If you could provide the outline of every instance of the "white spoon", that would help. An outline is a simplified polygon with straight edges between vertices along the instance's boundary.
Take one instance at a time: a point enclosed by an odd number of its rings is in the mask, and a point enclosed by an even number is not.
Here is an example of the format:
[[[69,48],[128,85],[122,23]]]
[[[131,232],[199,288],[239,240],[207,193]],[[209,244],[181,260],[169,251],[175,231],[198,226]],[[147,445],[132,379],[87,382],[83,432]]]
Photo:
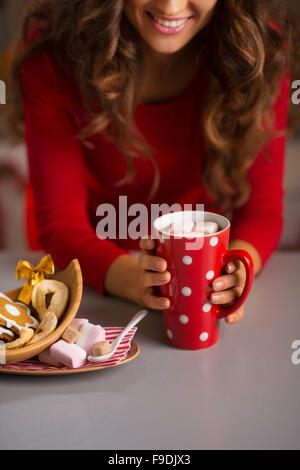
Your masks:
[[[94,362],[96,363],[105,361],[111,358],[116,351],[121,342],[128,332],[136,325],[148,314],[148,310],[141,310],[135,314],[131,320],[128,324],[117,337],[113,340],[111,344],[112,350],[111,352],[105,355],[96,357],[94,356],[89,356],[88,359],[89,362]]]

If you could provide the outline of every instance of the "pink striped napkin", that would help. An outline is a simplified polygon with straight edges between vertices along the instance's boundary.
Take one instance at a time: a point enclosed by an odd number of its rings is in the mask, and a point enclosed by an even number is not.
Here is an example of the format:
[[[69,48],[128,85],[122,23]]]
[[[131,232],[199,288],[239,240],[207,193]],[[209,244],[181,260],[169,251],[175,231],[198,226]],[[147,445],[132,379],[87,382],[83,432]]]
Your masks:
[[[106,362],[96,363],[87,362],[82,366],[78,369],[82,369],[94,367],[97,368],[99,365],[104,366],[110,366],[115,365],[124,360],[125,360],[131,347],[131,342],[137,330],[137,327],[133,327],[123,339],[116,351],[114,355],[108,360]],[[26,361],[13,364],[4,365],[0,365],[0,369],[3,368],[12,370],[41,371],[66,370],[70,370],[70,368],[65,366],[59,367],[54,367],[40,363],[37,357]],[[122,327],[115,327],[107,328],[103,327],[106,333],[106,338],[110,343],[120,334],[123,329]]]

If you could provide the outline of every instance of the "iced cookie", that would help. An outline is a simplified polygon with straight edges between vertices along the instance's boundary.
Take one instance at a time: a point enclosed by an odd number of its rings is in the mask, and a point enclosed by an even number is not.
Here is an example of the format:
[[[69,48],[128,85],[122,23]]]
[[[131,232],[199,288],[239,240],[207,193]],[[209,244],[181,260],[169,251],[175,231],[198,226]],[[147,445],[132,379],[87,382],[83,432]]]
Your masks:
[[[6,329],[2,327],[0,327],[0,340],[6,341],[9,342],[13,341],[15,337],[15,334],[10,330]]]
[[[4,294],[0,292],[0,326],[10,329],[19,336],[23,328],[31,328],[36,329],[39,324],[38,322],[31,314],[30,308],[26,305],[22,303],[18,302],[14,302],[10,299]]]

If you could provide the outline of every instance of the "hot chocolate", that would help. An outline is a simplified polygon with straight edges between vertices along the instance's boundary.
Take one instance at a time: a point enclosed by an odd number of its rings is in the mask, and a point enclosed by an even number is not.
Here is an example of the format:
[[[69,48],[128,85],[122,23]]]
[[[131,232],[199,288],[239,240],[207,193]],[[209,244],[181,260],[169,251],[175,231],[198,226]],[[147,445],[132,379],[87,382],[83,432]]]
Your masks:
[[[178,221],[173,223],[164,229],[164,231],[171,234],[180,235],[188,234],[189,235],[195,233],[195,235],[210,235],[216,233],[220,230],[218,224],[214,222],[200,222],[186,221]]]

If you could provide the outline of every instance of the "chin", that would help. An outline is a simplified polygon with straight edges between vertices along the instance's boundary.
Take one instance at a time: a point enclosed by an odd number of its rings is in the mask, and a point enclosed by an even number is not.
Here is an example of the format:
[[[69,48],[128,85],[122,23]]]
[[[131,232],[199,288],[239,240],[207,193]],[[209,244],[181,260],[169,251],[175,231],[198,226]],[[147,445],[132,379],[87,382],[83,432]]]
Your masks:
[[[162,54],[173,54],[179,51],[185,47],[187,43],[188,42],[170,41],[159,41],[146,41],[149,47],[155,51],[156,52]]]

